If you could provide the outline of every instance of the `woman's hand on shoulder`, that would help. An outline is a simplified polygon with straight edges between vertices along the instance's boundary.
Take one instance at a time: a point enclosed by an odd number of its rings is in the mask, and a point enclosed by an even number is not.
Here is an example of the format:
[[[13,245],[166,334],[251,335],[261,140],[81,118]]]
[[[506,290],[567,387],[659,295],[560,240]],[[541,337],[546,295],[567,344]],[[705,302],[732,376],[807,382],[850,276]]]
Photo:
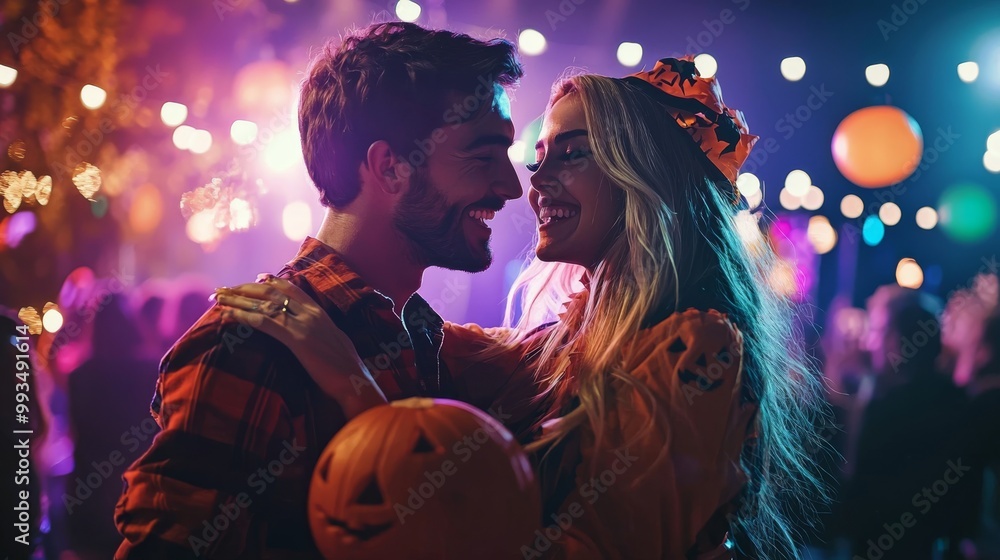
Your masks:
[[[359,357],[351,340],[333,321],[323,308],[297,286],[285,279],[264,274],[264,282],[242,284],[235,287],[217,289],[214,296],[217,303],[225,308],[223,315],[270,335],[288,347],[323,391],[342,405],[348,417],[387,401],[367,368]]]

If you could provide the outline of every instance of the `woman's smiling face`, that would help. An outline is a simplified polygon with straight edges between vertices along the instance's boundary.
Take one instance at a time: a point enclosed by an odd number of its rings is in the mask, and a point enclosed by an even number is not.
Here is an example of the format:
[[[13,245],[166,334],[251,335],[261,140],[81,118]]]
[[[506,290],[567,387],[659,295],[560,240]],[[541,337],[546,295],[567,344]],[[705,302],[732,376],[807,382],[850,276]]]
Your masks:
[[[583,104],[578,94],[571,93],[557,100],[546,114],[536,148],[536,163],[528,166],[533,172],[529,194],[529,202],[538,219],[540,237],[534,254],[542,261],[571,263],[590,268],[599,262],[605,249],[616,233],[616,227],[623,210],[624,193],[614,185],[596,163],[593,157]]]

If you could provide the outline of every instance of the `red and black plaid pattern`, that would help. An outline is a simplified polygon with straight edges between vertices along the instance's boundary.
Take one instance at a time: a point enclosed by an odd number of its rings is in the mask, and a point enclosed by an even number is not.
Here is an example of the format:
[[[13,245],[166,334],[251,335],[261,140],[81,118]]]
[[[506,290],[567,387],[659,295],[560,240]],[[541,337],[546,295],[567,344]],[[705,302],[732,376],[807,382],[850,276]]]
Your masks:
[[[221,317],[220,308],[214,306],[172,347],[163,360],[151,409],[161,428],[147,452],[125,472],[125,489],[116,509],[115,522],[125,538],[115,558],[319,558],[308,531],[306,504],[310,475],[323,448],[346,421],[337,403],[322,393],[289,350],[273,338]],[[389,400],[417,396],[454,397],[448,377],[437,364],[442,337],[442,319],[416,294],[403,306],[402,319],[395,314],[390,300],[369,286],[330,249],[315,239],[307,238],[296,257],[277,274],[293,282],[316,300],[348,335]]]

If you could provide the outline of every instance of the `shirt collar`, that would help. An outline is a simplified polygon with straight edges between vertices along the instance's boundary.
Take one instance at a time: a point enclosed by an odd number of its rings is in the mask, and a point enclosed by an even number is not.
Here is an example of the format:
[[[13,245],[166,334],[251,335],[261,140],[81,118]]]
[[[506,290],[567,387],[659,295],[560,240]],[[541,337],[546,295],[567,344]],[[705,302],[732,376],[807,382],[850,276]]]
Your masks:
[[[392,309],[393,304],[390,299],[373,288],[351,268],[347,264],[333,249],[316,239],[308,236],[302,244],[296,256],[286,264],[286,269],[301,276],[323,296],[344,314],[361,303],[379,308]]]
[[[377,308],[392,311],[393,303],[391,299],[373,288],[348,265],[336,251],[315,238],[307,237],[302,244],[296,256],[286,264],[286,268],[301,276],[345,315],[353,308],[359,305],[373,306]],[[435,331],[440,331],[443,326],[443,320],[418,293],[414,293],[404,304],[402,311],[403,318],[422,317],[429,322],[428,327]]]

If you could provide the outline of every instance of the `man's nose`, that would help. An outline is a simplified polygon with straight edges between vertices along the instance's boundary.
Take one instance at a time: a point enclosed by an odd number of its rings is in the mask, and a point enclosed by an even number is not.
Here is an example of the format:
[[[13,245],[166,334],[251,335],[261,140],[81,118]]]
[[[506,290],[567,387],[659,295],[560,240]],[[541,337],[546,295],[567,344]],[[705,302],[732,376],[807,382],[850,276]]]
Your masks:
[[[496,194],[508,200],[520,198],[523,194],[523,189],[512,163],[508,161],[493,184],[492,187]]]

